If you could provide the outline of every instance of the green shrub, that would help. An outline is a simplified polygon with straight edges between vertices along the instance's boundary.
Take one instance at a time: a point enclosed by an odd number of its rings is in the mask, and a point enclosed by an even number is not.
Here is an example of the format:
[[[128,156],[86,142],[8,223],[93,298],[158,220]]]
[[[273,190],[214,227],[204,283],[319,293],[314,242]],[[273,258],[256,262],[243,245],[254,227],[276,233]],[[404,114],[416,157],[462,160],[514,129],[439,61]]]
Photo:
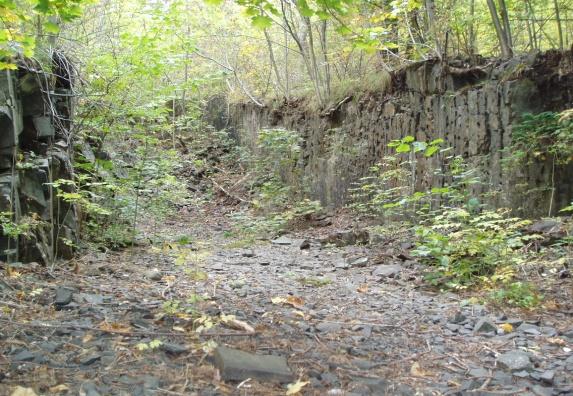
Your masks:
[[[432,284],[449,288],[464,288],[489,281],[503,280],[495,274],[499,269],[525,262],[528,254],[522,249],[525,243],[531,237],[522,235],[521,231],[530,221],[509,217],[508,211],[501,210],[495,211],[486,211],[479,215],[471,215],[466,209],[452,209],[444,211],[430,220],[428,224],[417,226],[416,231],[419,238],[414,254],[431,267],[426,277]]]

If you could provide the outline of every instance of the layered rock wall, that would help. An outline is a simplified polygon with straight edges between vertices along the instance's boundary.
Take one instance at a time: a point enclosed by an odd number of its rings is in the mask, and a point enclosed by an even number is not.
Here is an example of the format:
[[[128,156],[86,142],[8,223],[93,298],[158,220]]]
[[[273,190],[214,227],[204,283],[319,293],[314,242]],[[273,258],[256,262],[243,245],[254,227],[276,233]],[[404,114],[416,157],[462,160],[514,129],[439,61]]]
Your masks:
[[[61,67],[65,59],[58,55],[59,62],[55,62],[52,72],[44,72],[35,62],[21,61],[18,70],[0,70],[0,209],[3,226],[0,230],[0,260],[13,262],[18,261],[26,262],[33,261],[49,263],[56,257],[65,257],[71,254],[70,246],[77,242],[78,231],[76,209],[73,205],[57,197],[56,190],[49,184],[59,179],[71,179],[73,174],[69,145],[72,108],[71,76]]]
[[[242,144],[253,146],[260,128],[279,127],[299,131],[304,138],[303,160],[301,164],[312,196],[331,206],[341,206],[348,201],[350,187],[366,174],[369,168],[389,153],[387,143],[411,134],[421,141],[443,138],[446,146],[451,146],[455,154],[461,155],[478,170],[483,183],[476,192],[489,192],[488,199],[498,206],[511,206],[526,215],[546,215],[548,211],[553,177],[555,189],[553,208],[559,208],[568,204],[573,197],[573,166],[556,166],[554,176],[551,161],[537,161],[508,169],[501,165],[510,153],[504,150],[510,146],[512,129],[524,112],[561,111],[573,107],[573,56],[570,51],[539,54],[503,62],[499,60],[480,60],[477,64],[469,65],[457,60],[446,63],[434,60],[417,63],[392,74],[390,88],[384,92],[371,92],[346,98],[323,111],[311,110],[304,100],[277,103],[263,108],[250,104],[238,104],[231,107],[229,118],[234,132]],[[431,171],[438,166],[437,158],[419,161],[417,168],[419,189],[437,183]]]

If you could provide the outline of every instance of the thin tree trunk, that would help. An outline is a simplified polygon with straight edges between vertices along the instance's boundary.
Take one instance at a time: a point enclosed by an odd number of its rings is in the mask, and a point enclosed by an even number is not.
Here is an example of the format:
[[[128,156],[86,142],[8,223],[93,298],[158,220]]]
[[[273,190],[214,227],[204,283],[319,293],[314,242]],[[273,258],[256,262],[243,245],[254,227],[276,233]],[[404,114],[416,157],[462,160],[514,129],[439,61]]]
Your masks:
[[[289,57],[288,36],[286,29],[284,32],[284,37],[285,43],[284,48],[285,78],[285,95],[287,99],[287,101],[290,97],[290,87],[289,70],[288,61]]]
[[[500,9],[500,13],[502,18],[503,24],[503,29],[505,33],[507,43],[510,49],[513,47],[511,30],[510,25],[508,13],[506,5],[505,0],[498,0],[499,5]]]
[[[469,53],[470,57],[473,57],[476,53],[476,43],[475,24],[474,20],[475,16],[475,0],[471,0],[470,3],[470,21],[468,35],[469,35],[468,39],[469,43]]]
[[[322,106],[323,102],[322,96],[320,90],[320,86],[316,78],[310,58],[309,53],[296,33],[291,23],[288,19],[287,13],[287,9],[285,7],[285,3],[287,4],[290,10],[291,3],[287,3],[285,0],[281,0],[281,7],[283,19],[286,29],[295,42],[300,52],[306,67],[308,73],[312,83],[319,102]]]
[[[320,36],[321,48],[323,53],[324,67],[324,74],[326,94],[327,97],[330,97],[331,93],[331,78],[330,67],[327,49],[327,20],[323,20],[321,27]]]
[[[306,17],[303,17],[308,29],[308,34],[309,48],[310,58],[314,74],[318,88],[317,93],[319,96],[319,101],[322,105],[324,103],[324,99],[322,93],[323,84],[319,68],[318,67],[316,55],[314,46],[314,40],[310,18]]]
[[[564,48],[563,31],[560,16],[560,12],[558,2],[557,0],[554,0],[554,4],[556,19],[558,31],[559,41],[559,46],[562,51]]]
[[[490,11],[491,16],[501,49],[502,57],[507,58],[512,57],[512,52],[511,48],[508,43],[507,38],[501,24],[494,1],[495,0],[487,0],[488,7]]]
[[[533,50],[538,50],[539,48],[539,43],[537,37],[537,32],[535,26],[535,14],[530,0],[526,0],[526,4],[528,7],[528,15],[531,20],[531,26],[533,42],[534,43]]]
[[[274,52],[272,46],[271,38],[270,37],[267,29],[264,29],[264,33],[267,43],[269,54],[269,55],[271,66],[275,74],[277,85],[282,93],[286,95],[286,91],[281,81],[281,78],[276,61],[275,62]]]
[[[426,0],[425,3],[427,16],[428,16],[429,29],[433,37],[435,44],[435,51],[440,58],[442,55],[442,50],[438,36],[436,24],[437,23],[435,15],[435,5],[434,0]]]

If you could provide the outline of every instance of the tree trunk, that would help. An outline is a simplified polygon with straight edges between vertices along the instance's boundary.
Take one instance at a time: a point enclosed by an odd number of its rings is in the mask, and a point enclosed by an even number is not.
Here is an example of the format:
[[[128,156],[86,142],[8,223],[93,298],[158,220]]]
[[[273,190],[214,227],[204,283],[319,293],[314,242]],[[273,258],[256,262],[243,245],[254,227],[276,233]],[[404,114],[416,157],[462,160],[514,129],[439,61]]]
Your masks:
[[[331,94],[331,77],[330,66],[327,49],[327,22],[325,19],[322,23],[320,33],[321,44],[321,48],[323,53],[324,67],[324,74],[326,94],[328,98]]]
[[[494,1],[495,0],[487,0],[488,7],[490,11],[491,16],[501,49],[502,57],[506,58],[510,58],[513,54],[508,42],[507,37],[501,24]]]
[[[469,26],[468,35],[469,49],[468,47],[470,57],[473,57],[476,53],[476,42],[475,25],[474,21],[475,15],[475,0],[471,0],[470,5],[470,22]]]
[[[440,58],[442,55],[442,50],[438,36],[436,24],[437,23],[435,13],[435,5],[434,0],[426,0],[425,3],[426,11],[428,19],[429,29],[433,37],[435,44],[435,51]]]
[[[499,5],[500,9],[500,13],[502,17],[503,25],[503,29],[505,33],[507,43],[510,49],[513,47],[511,30],[510,25],[507,8],[506,5],[505,0],[498,0]]]
[[[269,54],[269,55],[271,66],[275,74],[277,86],[282,93],[286,95],[286,91],[281,81],[281,77],[278,68],[274,55],[273,47],[272,46],[272,42],[268,32],[267,29],[264,29],[264,33],[267,43]]]
[[[558,2],[557,0],[554,0],[554,4],[556,19],[558,31],[559,41],[559,46],[562,51],[564,48],[563,31],[560,16],[560,12]]]

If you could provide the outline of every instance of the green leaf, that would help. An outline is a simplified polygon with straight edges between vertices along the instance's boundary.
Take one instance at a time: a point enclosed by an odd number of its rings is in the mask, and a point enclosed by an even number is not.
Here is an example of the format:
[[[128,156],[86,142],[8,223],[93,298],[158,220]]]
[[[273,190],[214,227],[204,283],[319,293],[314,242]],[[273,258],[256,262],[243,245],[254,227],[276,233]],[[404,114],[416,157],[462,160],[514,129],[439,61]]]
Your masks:
[[[344,25],[338,26],[335,30],[337,33],[343,36],[346,36],[352,34],[352,30],[346,26]]]
[[[408,153],[410,150],[410,145],[408,144],[403,143],[399,145],[398,145],[396,149],[396,152],[399,153]]]
[[[50,1],[48,0],[39,0],[36,6],[34,7],[36,11],[46,14],[47,13],[50,11]]]
[[[60,32],[60,27],[56,24],[51,22],[48,22],[44,23],[44,30],[48,33],[52,34],[56,34]]]
[[[251,23],[253,27],[263,30],[272,26],[272,19],[266,16],[260,15],[251,18]]]
[[[425,151],[424,155],[426,156],[424,157],[430,157],[434,155],[435,153],[439,151],[439,146],[429,146]]]
[[[307,17],[311,17],[314,15],[314,11],[310,8],[306,0],[297,0],[296,4],[298,9],[302,16]]]
[[[18,68],[16,64],[0,61],[0,70],[17,70]]]
[[[224,0],[204,0],[206,4],[214,6],[219,6],[223,4],[224,2]]]
[[[409,135],[405,137],[400,141],[403,143],[411,143],[415,141],[415,138],[413,136]]]

